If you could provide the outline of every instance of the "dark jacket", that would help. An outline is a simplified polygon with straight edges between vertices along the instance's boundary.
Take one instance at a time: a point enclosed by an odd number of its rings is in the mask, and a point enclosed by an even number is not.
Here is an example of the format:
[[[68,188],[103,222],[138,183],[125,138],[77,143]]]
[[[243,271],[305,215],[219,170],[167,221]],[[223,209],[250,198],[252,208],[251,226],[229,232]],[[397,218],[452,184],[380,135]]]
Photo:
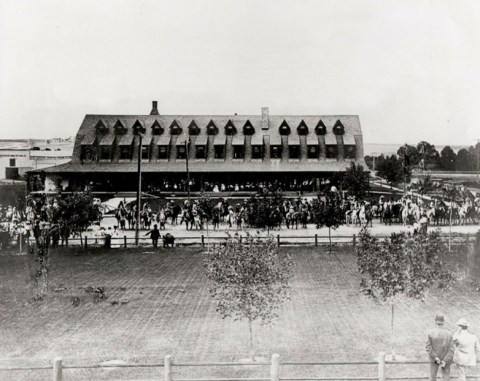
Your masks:
[[[429,355],[431,360],[434,361],[436,357],[448,364],[452,364],[454,350],[454,346],[452,333],[446,329],[441,327],[437,327],[429,332],[426,345],[426,350]]]

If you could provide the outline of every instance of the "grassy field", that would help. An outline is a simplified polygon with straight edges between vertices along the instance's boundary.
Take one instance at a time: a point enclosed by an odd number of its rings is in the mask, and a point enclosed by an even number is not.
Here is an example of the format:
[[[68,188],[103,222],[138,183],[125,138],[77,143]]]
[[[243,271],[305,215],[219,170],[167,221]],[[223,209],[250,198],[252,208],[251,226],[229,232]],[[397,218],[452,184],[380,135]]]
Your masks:
[[[201,248],[176,248],[171,250],[159,249],[96,251],[83,252],[73,249],[58,251],[52,254],[50,274],[50,293],[44,301],[33,302],[32,272],[36,263],[28,256],[0,255],[0,356],[3,364],[47,364],[54,356],[62,356],[68,364],[98,363],[107,360],[120,359],[130,362],[159,362],[168,353],[180,362],[235,361],[248,356],[248,331],[246,323],[220,319],[210,298],[202,264]],[[360,279],[356,271],[356,260],[350,246],[335,248],[331,254],[326,247],[311,247],[281,248],[282,252],[292,251],[295,265],[291,300],[285,304],[278,322],[272,327],[255,326],[255,345],[258,355],[269,358],[272,353],[279,353],[285,361],[322,361],[375,360],[379,351],[389,351],[390,307],[376,304],[358,292]],[[480,265],[474,261],[468,250],[461,250],[445,259],[449,267],[457,271],[458,281],[450,292],[431,291],[424,302],[407,300],[398,302],[396,324],[396,351],[411,360],[425,360],[424,346],[426,331],[432,327],[435,313],[441,311],[446,314],[448,327],[455,329],[454,322],[463,316],[473,323],[472,331],[480,336],[480,295],[475,281]],[[0,380],[28,380],[49,379],[49,372],[33,374],[18,371],[13,378],[0,370]],[[289,367],[285,373],[334,376],[338,370],[311,367],[300,370]],[[132,375],[118,370],[96,371],[96,379],[112,380]],[[95,301],[94,294],[84,291],[89,286],[105,288],[106,298]],[[90,373],[70,371],[68,380],[92,379]],[[359,367],[345,372],[358,376],[373,369]],[[137,377],[149,377],[162,371],[157,370],[140,370]],[[254,370],[232,370],[237,375],[254,374]],[[74,297],[80,298],[78,306],[71,304]],[[192,370],[184,369],[187,375],[192,376]],[[412,371],[410,367],[404,370],[407,374]],[[197,369],[193,375],[201,375]]]

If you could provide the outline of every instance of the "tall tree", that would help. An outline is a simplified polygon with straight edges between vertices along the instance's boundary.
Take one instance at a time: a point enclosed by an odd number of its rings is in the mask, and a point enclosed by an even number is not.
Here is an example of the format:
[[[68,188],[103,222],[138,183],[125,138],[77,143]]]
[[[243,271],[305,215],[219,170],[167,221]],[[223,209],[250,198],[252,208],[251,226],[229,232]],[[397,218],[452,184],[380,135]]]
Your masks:
[[[414,166],[418,165],[421,159],[421,155],[416,147],[412,145],[405,144],[401,146],[400,146],[397,152],[398,157],[403,158],[405,154],[407,155],[409,159],[410,165]]]
[[[458,171],[470,171],[475,169],[476,157],[467,149],[464,148],[459,150],[457,156],[456,167]]]
[[[355,163],[351,161],[350,167],[346,171],[342,182],[343,188],[347,190],[349,194],[354,195],[357,199],[365,197],[370,188],[369,177],[369,173],[364,170],[363,166]]]
[[[453,204],[457,203],[461,198],[461,193],[459,189],[454,185],[448,185],[443,188],[443,194],[444,198],[449,204],[449,231],[448,246],[449,252],[451,249],[451,236],[452,232],[451,232],[453,212]]]
[[[403,160],[396,157],[396,155],[392,155],[386,157],[384,161],[379,165],[377,171],[377,175],[385,179],[390,185],[394,186],[404,182],[404,179],[406,183],[410,182],[411,176],[411,166],[404,166]]]
[[[411,236],[404,233],[397,234],[393,233],[390,237],[380,241],[376,236],[371,235],[367,228],[362,228],[359,235],[359,243],[356,248],[358,267],[361,277],[361,288],[364,293],[375,300],[391,304],[391,340],[392,356],[395,360],[394,336],[395,301],[402,296],[415,299],[422,299],[428,289],[434,286],[441,288],[446,288],[453,279],[452,273],[446,270],[440,256],[446,251],[438,231],[434,231],[428,234],[419,234]]]
[[[440,156],[434,145],[431,144],[425,141],[420,141],[417,146],[417,150],[420,156],[419,164],[425,169],[434,168],[439,165],[439,160]]]
[[[457,156],[450,146],[446,146],[441,150],[440,157],[440,165],[443,170],[447,170],[451,171],[456,169],[456,166]]]
[[[211,284],[210,292],[217,306],[217,310],[223,318],[231,317],[235,320],[247,320],[249,328],[250,348],[250,357],[255,361],[253,341],[253,323],[258,321],[262,324],[271,324],[278,316],[280,308],[284,301],[289,298],[289,281],[292,276],[292,261],[289,255],[281,256],[278,252],[278,247],[273,236],[264,237],[248,235],[242,239],[239,235],[231,236],[227,239],[226,245],[215,245],[212,251],[206,255],[205,260],[206,275]]]

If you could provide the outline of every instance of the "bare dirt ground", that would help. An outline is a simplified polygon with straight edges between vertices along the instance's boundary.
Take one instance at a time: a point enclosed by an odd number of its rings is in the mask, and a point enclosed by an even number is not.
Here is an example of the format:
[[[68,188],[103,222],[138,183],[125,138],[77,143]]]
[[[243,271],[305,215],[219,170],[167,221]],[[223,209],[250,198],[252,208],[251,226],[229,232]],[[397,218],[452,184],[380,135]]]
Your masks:
[[[223,319],[217,314],[211,300],[202,264],[202,250],[198,248],[115,250],[108,252],[98,249],[83,252],[77,249],[60,249],[52,255],[50,274],[50,293],[44,301],[34,303],[31,276],[35,264],[29,256],[0,255],[0,351],[1,365],[47,365],[54,356],[62,356],[66,365],[96,364],[109,360],[123,360],[130,363],[160,363],[166,354],[171,354],[176,362],[235,361],[248,356],[248,331],[246,323]],[[377,304],[360,294],[356,260],[351,246],[335,247],[332,253],[323,247],[280,248],[282,252],[292,252],[295,263],[291,297],[282,310],[278,321],[271,327],[255,326],[255,346],[258,355],[268,358],[274,353],[279,353],[284,361],[374,361],[379,351],[389,351],[390,321],[390,306]],[[433,290],[424,301],[401,300],[397,306],[395,345],[398,353],[410,360],[425,360],[424,348],[426,333],[432,326],[435,313],[441,311],[446,314],[448,327],[454,330],[457,318],[465,317],[473,323],[472,331],[480,336],[480,293],[478,289],[480,262],[474,260],[471,251],[464,248],[444,258],[448,266],[457,272],[457,282],[449,292]],[[119,368],[106,370],[66,370],[66,380],[107,380],[160,378],[162,368],[128,370]],[[310,366],[304,367],[282,366],[282,376],[376,376],[375,366],[329,367]],[[219,377],[268,377],[268,368],[245,367],[240,369],[230,367],[210,369],[175,368],[175,377],[203,377],[207,375]],[[50,379],[50,371],[10,372],[0,371],[0,380],[35,380]],[[427,374],[426,364],[418,367],[397,366],[389,370],[391,376]],[[89,286],[104,287],[106,298],[95,301],[95,294],[84,291]],[[79,298],[78,307],[71,304],[75,297]]]

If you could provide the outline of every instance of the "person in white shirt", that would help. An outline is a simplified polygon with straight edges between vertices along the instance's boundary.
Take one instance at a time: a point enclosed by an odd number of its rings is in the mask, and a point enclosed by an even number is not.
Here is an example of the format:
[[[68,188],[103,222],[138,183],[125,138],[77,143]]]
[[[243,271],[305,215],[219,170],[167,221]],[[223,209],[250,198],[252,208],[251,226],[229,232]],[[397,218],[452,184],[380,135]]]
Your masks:
[[[465,318],[461,318],[457,323],[459,330],[453,334],[453,340],[455,347],[453,360],[457,367],[458,371],[458,381],[466,381],[466,368],[476,366],[476,352],[480,350],[480,348],[477,337],[469,332],[468,331],[469,323]]]

